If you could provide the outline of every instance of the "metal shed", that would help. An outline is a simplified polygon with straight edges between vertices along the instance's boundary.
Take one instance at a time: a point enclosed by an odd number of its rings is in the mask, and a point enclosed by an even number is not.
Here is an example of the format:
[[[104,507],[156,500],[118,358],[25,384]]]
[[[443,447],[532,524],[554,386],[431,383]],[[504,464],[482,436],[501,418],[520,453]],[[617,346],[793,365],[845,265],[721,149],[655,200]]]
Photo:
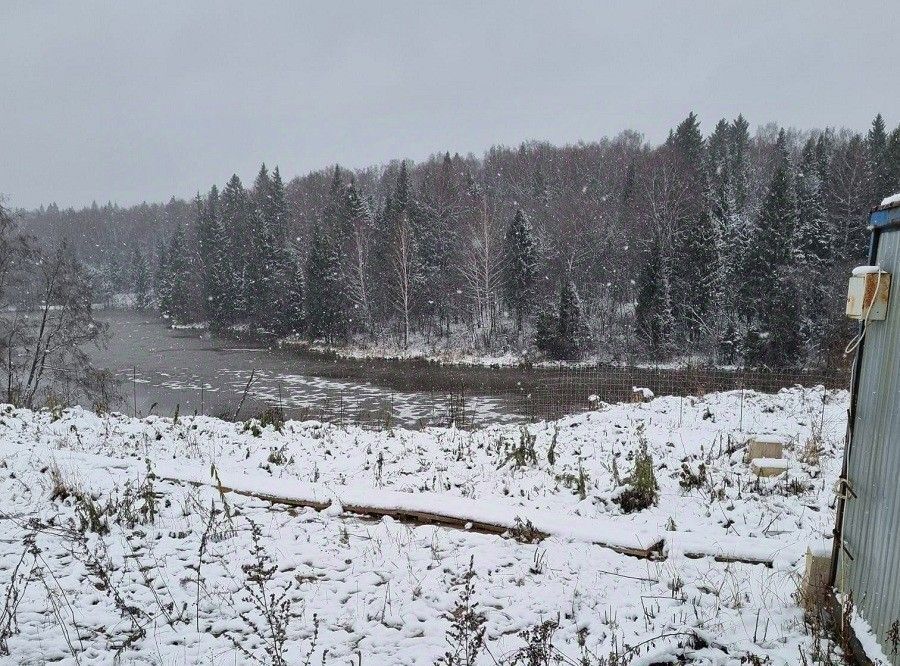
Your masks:
[[[874,209],[870,216],[871,233],[869,263],[893,275],[885,320],[861,324],[863,336],[855,359],[843,473],[838,503],[835,554],[832,560],[832,583],[839,592],[852,594],[854,602],[894,666],[900,666],[900,654],[891,655],[890,634],[895,622],[900,622],[900,291],[900,200]]]

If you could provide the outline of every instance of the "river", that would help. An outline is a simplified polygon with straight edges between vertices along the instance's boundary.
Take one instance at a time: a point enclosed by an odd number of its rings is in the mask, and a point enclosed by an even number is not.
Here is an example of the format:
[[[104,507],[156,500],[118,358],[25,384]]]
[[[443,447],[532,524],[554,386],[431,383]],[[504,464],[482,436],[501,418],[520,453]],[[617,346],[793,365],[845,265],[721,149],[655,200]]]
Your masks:
[[[195,329],[172,330],[156,316],[129,311],[98,311],[97,318],[109,325],[111,336],[107,347],[91,352],[97,366],[110,369],[121,382],[117,409],[126,413],[170,415],[199,413],[230,418],[246,419],[279,404],[288,418],[309,418],[382,427],[394,425],[413,427],[453,424],[470,426],[529,421],[538,418],[552,418],[612,402],[653,395],[697,395],[714,391],[750,388],[771,393],[796,384],[844,388],[847,384],[847,370],[838,367],[821,370],[754,370],[603,366],[572,368],[495,368],[442,365],[425,362],[345,359],[288,348],[267,348],[264,343],[221,336]]]
[[[233,418],[252,374],[253,379],[238,418],[247,418],[272,405],[281,405],[289,418],[321,418],[351,422],[413,426],[447,422],[451,415],[475,424],[522,421],[526,417],[516,409],[514,382],[508,387],[509,397],[498,397],[496,381],[486,382],[479,380],[499,372],[491,369],[454,369],[423,363],[339,359],[289,349],[267,348],[263,343],[229,338],[194,329],[172,329],[152,314],[114,310],[97,312],[97,318],[109,326],[110,338],[107,347],[89,352],[97,366],[109,369],[121,382],[117,408],[126,413],[167,415],[200,413]]]

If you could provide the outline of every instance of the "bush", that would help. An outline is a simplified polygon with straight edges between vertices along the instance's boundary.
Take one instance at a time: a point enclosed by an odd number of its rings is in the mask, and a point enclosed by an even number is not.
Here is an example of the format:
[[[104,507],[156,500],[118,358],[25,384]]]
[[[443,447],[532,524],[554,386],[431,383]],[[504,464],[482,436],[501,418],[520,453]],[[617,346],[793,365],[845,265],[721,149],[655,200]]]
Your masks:
[[[618,496],[617,501],[625,513],[630,513],[646,509],[656,504],[658,497],[658,485],[653,466],[653,459],[649,452],[646,440],[643,436],[641,429],[641,438],[640,445],[634,459],[634,464],[632,472],[626,480],[628,487]]]

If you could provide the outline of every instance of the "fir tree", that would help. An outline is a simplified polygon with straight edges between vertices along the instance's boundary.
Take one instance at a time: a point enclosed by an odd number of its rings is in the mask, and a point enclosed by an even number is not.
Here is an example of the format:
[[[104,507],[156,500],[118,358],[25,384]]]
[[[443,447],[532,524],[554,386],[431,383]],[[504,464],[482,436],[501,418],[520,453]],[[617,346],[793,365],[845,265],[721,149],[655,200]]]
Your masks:
[[[531,225],[521,209],[518,209],[508,228],[505,241],[506,261],[504,275],[504,284],[507,302],[515,313],[517,328],[521,333],[524,320],[530,309],[533,297],[534,285],[537,268],[537,251]]]

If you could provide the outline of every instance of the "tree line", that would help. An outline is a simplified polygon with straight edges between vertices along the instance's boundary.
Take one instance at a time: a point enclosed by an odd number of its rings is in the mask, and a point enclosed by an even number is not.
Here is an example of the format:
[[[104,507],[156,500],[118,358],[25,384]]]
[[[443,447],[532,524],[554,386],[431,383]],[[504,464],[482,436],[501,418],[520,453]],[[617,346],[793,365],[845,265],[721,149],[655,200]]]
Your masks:
[[[407,161],[352,171],[333,166],[284,183],[278,170],[262,167],[250,188],[237,176],[190,202],[61,211],[54,207],[20,214],[35,230],[65,230],[107,293],[130,292],[146,307],[151,303],[176,324],[203,321],[219,331],[241,327],[276,336],[293,335],[327,343],[439,348],[572,359],[587,356],[610,361],[660,361],[691,356],[702,362],[777,367],[818,365],[836,360],[847,330],[841,307],[848,268],[865,257],[867,210],[900,187],[900,127],[889,132],[879,114],[865,135],[842,129],[799,131],[767,124],[752,134],[744,117],[720,121],[706,137],[692,113],[659,145],[649,145],[637,132],[566,147],[531,141],[515,148],[493,147],[481,158],[442,153],[417,164]]]

